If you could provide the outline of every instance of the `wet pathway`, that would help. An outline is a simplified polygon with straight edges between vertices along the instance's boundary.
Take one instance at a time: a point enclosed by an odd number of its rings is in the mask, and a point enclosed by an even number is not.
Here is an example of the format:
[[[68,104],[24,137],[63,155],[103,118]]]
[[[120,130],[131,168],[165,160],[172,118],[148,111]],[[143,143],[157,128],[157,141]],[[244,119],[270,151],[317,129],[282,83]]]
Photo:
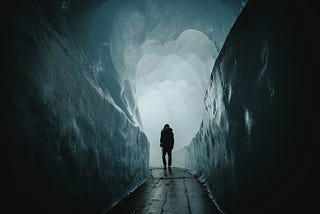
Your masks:
[[[177,213],[182,214],[187,213],[198,214],[210,213],[214,214],[219,212],[214,204],[208,196],[207,192],[203,188],[194,176],[184,170],[177,168],[172,168],[172,171],[166,170],[166,171],[161,168],[151,168],[152,178],[146,182],[122,201],[106,213],[132,213],[147,214],[152,213],[153,214]]]

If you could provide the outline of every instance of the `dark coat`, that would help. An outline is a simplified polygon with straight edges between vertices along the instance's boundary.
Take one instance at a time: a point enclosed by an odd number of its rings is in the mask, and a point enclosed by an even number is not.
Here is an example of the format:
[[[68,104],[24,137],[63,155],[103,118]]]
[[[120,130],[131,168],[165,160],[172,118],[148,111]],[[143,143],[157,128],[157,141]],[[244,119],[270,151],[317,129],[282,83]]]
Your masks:
[[[170,127],[166,127],[161,131],[160,146],[166,149],[173,149],[174,143],[174,135],[171,128]]]

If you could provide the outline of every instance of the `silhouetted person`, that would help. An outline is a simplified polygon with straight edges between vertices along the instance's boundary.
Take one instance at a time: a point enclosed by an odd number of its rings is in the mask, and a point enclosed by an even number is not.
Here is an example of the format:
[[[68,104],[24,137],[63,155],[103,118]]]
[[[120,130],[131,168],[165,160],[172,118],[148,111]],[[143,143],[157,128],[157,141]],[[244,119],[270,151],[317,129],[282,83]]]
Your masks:
[[[171,169],[172,157],[172,151],[174,144],[174,135],[172,131],[172,130],[168,124],[165,124],[164,127],[161,132],[160,145],[161,148],[162,146],[162,157],[164,169],[166,169],[166,154],[168,154],[168,164],[169,170]]]

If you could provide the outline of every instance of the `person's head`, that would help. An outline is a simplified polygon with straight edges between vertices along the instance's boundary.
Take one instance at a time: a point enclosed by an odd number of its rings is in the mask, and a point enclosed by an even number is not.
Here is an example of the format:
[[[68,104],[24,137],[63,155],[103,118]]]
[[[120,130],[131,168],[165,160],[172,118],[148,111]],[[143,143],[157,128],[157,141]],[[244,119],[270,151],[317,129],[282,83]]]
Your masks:
[[[169,124],[165,124],[164,127],[165,128],[169,128],[170,127]]]

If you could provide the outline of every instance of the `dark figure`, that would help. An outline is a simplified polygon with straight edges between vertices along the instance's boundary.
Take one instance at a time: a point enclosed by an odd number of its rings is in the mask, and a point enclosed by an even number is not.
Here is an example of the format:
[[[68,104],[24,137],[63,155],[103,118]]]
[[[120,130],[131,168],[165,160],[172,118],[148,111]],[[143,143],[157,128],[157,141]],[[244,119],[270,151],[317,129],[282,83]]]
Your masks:
[[[168,164],[169,170],[171,169],[172,157],[172,151],[174,144],[174,135],[172,131],[172,130],[168,124],[165,124],[164,127],[161,132],[160,145],[161,148],[162,146],[162,157],[164,168],[165,170],[166,168],[166,154],[168,154]]]

